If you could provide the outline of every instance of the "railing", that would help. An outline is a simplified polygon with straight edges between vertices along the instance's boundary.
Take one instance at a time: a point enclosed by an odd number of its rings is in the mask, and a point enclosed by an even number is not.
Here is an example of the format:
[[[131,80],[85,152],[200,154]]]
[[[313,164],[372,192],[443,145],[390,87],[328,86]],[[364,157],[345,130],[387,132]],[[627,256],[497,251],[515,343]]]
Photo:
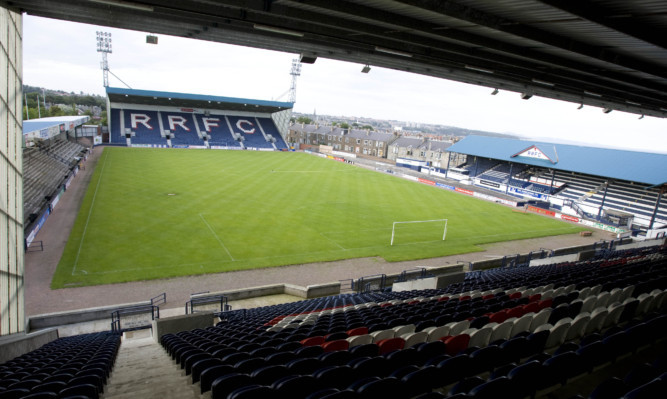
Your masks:
[[[340,282],[340,293],[349,292],[354,291],[354,279],[346,279],[344,280],[339,280]]]
[[[34,241],[29,245],[26,247],[26,252],[30,252],[43,251],[43,241],[41,240],[37,241]]]
[[[166,293],[163,293],[150,299],[151,303],[151,305],[158,306],[167,302],[166,297]]]
[[[111,313],[111,328],[112,332],[121,333],[125,331],[129,331],[142,329],[151,328],[153,319],[159,319],[159,307],[149,304],[126,307],[117,309]],[[147,316],[150,313],[150,321]]]
[[[379,291],[383,290],[386,286],[386,274],[376,274],[378,275],[365,276],[358,279],[355,284],[357,293],[363,293],[370,292]]]
[[[192,314],[198,311],[196,307],[211,305],[219,305],[215,310],[219,309],[219,312],[223,312],[230,311],[231,307],[228,303],[227,297],[223,295],[218,295],[202,296],[192,297],[192,294],[190,301],[186,302],[185,307],[185,314]]]
[[[397,278],[396,282],[405,282],[409,279],[415,280],[433,277],[433,273],[428,273],[426,267],[418,267],[420,268],[415,268],[402,271],[400,275]]]

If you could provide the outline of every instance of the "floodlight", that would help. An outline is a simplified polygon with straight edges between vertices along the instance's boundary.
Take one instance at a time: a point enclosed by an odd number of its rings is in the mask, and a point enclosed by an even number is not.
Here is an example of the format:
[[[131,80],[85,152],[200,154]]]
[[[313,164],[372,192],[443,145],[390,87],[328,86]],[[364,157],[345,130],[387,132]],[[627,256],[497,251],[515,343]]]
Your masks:
[[[497,88],[495,88],[491,94],[492,95],[497,95],[499,93],[499,89]]]
[[[363,73],[368,73],[370,70],[371,69],[369,65],[368,64],[364,66],[361,71]]]
[[[529,93],[521,93],[521,99],[526,100],[530,99],[533,95]]]
[[[151,44],[158,44],[158,37],[154,35],[147,35],[146,38],[146,43]]]
[[[580,103],[579,107],[577,109],[579,110],[583,108],[584,107],[584,103],[582,103],[584,102]]]
[[[640,120],[644,118],[645,115],[643,113],[638,119]]]
[[[606,114],[610,113],[611,111],[612,113],[612,109],[610,108],[605,108],[604,107],[603,112]]]

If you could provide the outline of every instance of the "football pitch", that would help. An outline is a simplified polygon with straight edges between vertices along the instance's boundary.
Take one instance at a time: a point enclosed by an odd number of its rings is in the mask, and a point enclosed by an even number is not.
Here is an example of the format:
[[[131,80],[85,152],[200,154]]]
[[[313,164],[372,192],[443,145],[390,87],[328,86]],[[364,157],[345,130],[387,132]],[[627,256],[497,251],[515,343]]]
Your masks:
[[[52,282],[52,288],[103,284],[353,258],[377,256],[393,261],[429,258],[478,251],[480,244],[579,232],[581,227],[538,215],[516,212],[504,206],[347,164],[302,153],[125,148],[106,147],[101,155]],[[445,225],[442,221],[396,225],[394,245],[390,245],[393,222],[447,219],[446,240],[442,240]]]

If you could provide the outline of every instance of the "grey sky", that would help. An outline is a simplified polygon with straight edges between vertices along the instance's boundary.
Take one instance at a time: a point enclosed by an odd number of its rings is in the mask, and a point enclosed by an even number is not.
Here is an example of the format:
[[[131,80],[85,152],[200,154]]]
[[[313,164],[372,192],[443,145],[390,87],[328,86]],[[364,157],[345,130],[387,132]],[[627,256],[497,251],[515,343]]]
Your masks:
[[[297,85],[296,112],[338,115],[379,118],[421,123],[431,123],[498,132],[507,132],[544,141],[582,142],[587,145],[616,147],[624,149],[667,153],[667,119],[648,117],[639,120],[637,115],[615,111],[605,115],[600,108],[587,107],[577,111],[577,104],[536,97],[522,101],[517,93],[502,92],[492,97],[491,89],[375,67],[367,75],[360,72],[363,65],[347,63],[319,58],[314,65],[304,64]],[[25,16],[23,30],[23,81],[28,85],[104,95],[100,65],[101,56],[96,51],[96,30],[112,32],[113,53],[108,56],[111,71],[134,89],[156,90],[269,100],[276,99],[287,101],[286,92],[289,88],[291,62],[298,55],[159,35],[159,45],[145,44],[145,33]],[[110,75],[110,86],[125,87],[120,81]]]

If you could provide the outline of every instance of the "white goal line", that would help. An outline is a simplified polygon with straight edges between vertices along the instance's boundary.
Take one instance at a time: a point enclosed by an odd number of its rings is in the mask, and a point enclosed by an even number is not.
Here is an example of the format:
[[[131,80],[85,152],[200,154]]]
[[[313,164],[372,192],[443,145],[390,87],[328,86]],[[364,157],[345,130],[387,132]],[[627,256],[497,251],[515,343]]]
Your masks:
[[[399,221],[393,222],[392,228],[392,232],[391,241],[390,245],[393,246],[395,235],[395,228],[397,224],[408,224],[417,223],[440,222],[445,222],[442,239],[443,241],[446,239],[447,227],[448,219],[435,219],[431,220],[427,220],[407,221]]]

